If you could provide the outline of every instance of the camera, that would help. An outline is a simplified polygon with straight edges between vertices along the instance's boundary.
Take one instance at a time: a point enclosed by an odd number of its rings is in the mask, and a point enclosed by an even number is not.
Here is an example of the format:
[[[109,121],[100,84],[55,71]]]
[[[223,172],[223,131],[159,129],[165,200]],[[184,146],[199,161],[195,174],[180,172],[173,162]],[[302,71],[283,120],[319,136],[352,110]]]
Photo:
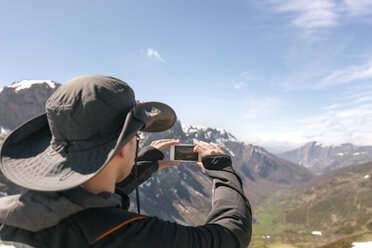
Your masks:
[[[195,145],[189,144],[179,144],[170,147],[170,160],[174,160],[186,162],[192,162],[201,161],[201,159],[198,153],[193,151]]]

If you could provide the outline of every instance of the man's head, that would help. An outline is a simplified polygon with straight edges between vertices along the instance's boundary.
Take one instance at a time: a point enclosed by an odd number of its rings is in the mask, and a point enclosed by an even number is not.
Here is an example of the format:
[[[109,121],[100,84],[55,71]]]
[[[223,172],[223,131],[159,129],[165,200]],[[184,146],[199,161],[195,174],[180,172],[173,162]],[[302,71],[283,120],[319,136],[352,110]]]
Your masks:
[[[22,125],[10,134],[4,142],[1,152],[1,170],[8,179],[26,188],[43,191],[56,191],[71,188],[81,184],[92,178],[108,164],[116,155],[120,154],[124,147],[131,147],[132,141],[138,131],[156,132],[163,131],[171,127],[176,120],[175,112],[168,106],[162,103],[152,102],[136,104],[133,91],[127,84],[116,78],[98,75],[89,75],[73,79],[60,87],[48,100],[46,104],[46,112]],[[129,149],[125,157],[125,161],[134,160],[133,148]]]

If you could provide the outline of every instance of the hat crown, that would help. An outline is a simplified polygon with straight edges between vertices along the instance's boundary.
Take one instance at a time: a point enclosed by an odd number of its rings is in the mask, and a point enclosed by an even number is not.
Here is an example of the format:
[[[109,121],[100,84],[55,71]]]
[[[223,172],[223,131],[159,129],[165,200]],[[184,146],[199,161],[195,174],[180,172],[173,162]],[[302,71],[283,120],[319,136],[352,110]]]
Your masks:
[[[122,126],[126,116],[136,104],[133,90],[124,82],[116,78],[98,75],[89,75],[76,78],[69,81],[63,85],[53,93],[46,103],[46,109],[47,117],[52,137],[52,141],[55,145],[73,142],[83,141],[85,142],[94,141],[104,137],[112,137]]]

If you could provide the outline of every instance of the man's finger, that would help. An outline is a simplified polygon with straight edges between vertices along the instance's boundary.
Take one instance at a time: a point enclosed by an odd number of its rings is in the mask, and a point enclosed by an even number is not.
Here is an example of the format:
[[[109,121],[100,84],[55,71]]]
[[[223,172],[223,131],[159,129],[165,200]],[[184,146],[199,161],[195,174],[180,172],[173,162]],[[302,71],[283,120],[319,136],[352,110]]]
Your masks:
[[[169,141],[165,141],[158,144],[157,143],[158,148],[156,149],[160,150],[163,150],[170,146],[177,144],[179,144],[180,141],[178,140],[171,140]]]
[[[194,166],[198,167],[203,168],[202,162],[196,162],[195,161]]]
[[[159,160],[159,169],[165,168],[166,167],[179,165],[179,162],[178,161],[168,160]]]
[[[158,140],[151,143],[151,147],[152,146],[157,149],[161,151],[165,149],[170,146],[177,144],[179,144],[180,141],[178,140],[172,139],[169,139],[165,140]]]

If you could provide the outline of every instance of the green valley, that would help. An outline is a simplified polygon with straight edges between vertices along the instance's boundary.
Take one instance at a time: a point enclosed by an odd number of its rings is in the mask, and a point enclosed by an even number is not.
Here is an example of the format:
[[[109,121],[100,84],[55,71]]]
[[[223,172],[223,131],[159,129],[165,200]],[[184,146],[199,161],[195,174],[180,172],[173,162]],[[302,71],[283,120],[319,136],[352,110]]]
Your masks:
[[[301,188],[291,193],[287,192],[282,192],[274,196],[264,204],[257,207],[254,211],[254,236],[250,247],[293,247],[318,247],[336,242],[343,239],[349,239],[355,241],[369,239],[372,230],[372,163],[367,163],[358,165],[346,167],[315,178],[311,181]],[[335,246],[324,246],[327,247],[337,247]]]

